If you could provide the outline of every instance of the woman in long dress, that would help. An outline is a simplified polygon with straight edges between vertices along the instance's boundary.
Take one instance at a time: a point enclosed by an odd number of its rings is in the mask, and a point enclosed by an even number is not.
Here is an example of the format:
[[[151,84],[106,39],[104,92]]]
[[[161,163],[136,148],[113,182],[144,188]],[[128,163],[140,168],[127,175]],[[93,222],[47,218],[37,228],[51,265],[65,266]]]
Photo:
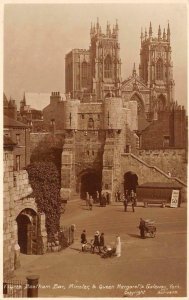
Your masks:
[[[119,257],[121,256],[121,242],[120,237],[118,234],[116,237],[116,241],[115,245],[116,249],[116,256]]]

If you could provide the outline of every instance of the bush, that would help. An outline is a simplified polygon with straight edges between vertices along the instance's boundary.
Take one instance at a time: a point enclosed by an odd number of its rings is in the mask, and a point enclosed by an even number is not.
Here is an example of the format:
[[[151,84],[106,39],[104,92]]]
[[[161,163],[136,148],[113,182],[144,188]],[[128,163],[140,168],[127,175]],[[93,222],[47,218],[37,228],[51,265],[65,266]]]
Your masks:
[[[60,186],[60,177],[56,167],[52,162],[34,162],[26,168],[28,173],[29,179],[36,201],[39,212],[45,213],[46,219],[46,227],[48,238],[53,239],[54,235],[59,231],[60,221],[61,209]]]

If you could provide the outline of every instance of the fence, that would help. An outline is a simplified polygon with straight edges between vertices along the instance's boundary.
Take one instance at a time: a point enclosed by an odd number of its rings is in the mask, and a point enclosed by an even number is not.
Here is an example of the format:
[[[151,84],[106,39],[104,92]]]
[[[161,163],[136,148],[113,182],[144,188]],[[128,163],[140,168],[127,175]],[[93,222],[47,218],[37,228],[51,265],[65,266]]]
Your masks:
[[[4,297],[13,298],[22,298],[27,297],[27,282],[23,282],[16,280],[8,280],[8,281],[3,283],[3,291]]]
[[[61,249],[63,249],[67,247],[73,243],[74,241],[74,228],[71,226],[67,227],[63,226],[60,228],[59,237],[59,238]]]
[[[38,282],[39,276],[28,276],[27,279],[27,281],[13,280],[5,280],[3,283],[3,294],[4,298],[24,298],[28,297],[29,298],[34,297],[38,297]]]
[[[72,226],[62,226],[61,225],[60,230],[56,237],[56,240],[52,242],[48,242],[47,245],[47,252],[54,252],[61,251],[61,250],[66,248],[74,242],[74,235],[75,225],[71,225]]]

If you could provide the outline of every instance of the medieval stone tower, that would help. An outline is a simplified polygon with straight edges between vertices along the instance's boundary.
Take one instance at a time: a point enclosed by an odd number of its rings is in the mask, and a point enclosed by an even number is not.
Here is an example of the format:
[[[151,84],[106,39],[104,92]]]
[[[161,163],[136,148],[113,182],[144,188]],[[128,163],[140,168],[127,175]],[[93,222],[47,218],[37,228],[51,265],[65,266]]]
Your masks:
[[[92,92],[97,95],[97,99],[102,99],[108,94],[110,90],[114,91],[114,95],[119,95],[121,76],[121,62],[119,54],[120,46],[118,42],[118,30],[119,32],[117,21],[115,27],[111,30],[110,26],[107,22],[106,34],[102,33],[98,20],[96,26],[91,25],[91,29],[90,33],[91,39],[90,54],[91,66]]]
[[[157,37],[153,37],[152,26],[150,22],[149,31],[147,35],[147,30],[145,30],[145,34],[141,30],[141,43],[140,58],[139,75],[143,80],[146,85],[150,90],[150,112],[156,113],[159,108],[164,108],[172,102],[174,101],[174,91],[173,68],[173,64],[171,59],[170,30],[169,24],[168,23],[167,31],[163,30],[163,33],[159,25],[158,33]]]
[[[65,62],[65,76],[66,80],[65,84],[66,88],[66,93],[71,93],[72,98],[80,99],[83,102],[87,102],[91,98],[94,100],[102,100],[111,90],[114,95],[119,95],[121,78],[121,62],[119,54],[120,46],[118,42],[118,30],[119,32],[117,21],[115,26],[111,29],[109,24],[107,23],[106,34],[102,33],[101,27],[98,20],[97,21],[96,25],[91,25],[90,35],[91,43],[89,50],[83,49],[74,49],[66,55]]]

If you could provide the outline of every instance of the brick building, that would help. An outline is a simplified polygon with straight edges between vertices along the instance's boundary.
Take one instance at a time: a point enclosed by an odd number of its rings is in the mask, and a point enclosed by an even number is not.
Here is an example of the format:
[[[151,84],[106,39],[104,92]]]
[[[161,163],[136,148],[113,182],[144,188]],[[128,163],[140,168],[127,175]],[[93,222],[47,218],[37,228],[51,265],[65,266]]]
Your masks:
[[[23,169],[29,164],[30,160],[30,149],[29,134],[29,130],[28,126],[23,123],[11,118],[4,116],[4,135],[7,137],[11,138],[11,139],[16,145],[16,147],[14,147],[13,157],[14,161],[14,170],[18,171]]]

